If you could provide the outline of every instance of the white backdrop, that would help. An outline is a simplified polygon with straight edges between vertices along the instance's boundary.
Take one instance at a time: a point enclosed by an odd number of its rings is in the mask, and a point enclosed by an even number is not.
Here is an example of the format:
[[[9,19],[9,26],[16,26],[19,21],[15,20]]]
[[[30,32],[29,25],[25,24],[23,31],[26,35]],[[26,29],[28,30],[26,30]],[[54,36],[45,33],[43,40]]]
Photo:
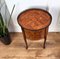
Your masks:
[[[12,20],[10,22],[9,31],[14,32],[21,32],[21,29],[17,22],[17,17],[19,13],[28,8],[30,8],[34,7],[39,8],[44,7],[45,10],[48,6],[49,10],[50,14],[51,12],[52,18],[52,22],[49,29],[49,32],[59,32],[60,30],[60,18],[58,18],[59,16],[60,6],[59,8],[60,2],[59,4],[60,0],[5,0],[5,2],[7,6],[10,13],[11,13],[14,3],[15,5],[15,9],[12,16]]]

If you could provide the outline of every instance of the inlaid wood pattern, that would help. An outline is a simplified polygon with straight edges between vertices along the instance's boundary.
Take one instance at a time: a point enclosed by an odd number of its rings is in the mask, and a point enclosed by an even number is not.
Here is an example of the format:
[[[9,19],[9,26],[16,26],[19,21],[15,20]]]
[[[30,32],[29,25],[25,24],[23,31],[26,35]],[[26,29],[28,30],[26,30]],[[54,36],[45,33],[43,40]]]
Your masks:
[[[34,40],[38,40],[42,38],[44,38],[45,29],[40,30],[36,31],[32,31],[25,29],[24,29],[26,37],[29,39]],[[46,29],[46,37],[48,33],[48,26]]]
[[[27,29],[34,30],[36,30],[41,29],[46,27],[50,24],[51,20],[51,16],[47,11],[38,9],[31,9],[27,10],[21,13],[18,17],[18,23],[23,27]]]
[[[23,27],[26,37],[32,39],[33,40],[37,40],[41,38],[44,38],[45,30],[46,28],[46,35],[47,37],[48,29],[48,28],[51,22],[52,18],[50,14],[46,11],[41,9],[29,9],[25,11],[20,14],[19,14],[17,19],[19,24],[20,24],[21,28]]]

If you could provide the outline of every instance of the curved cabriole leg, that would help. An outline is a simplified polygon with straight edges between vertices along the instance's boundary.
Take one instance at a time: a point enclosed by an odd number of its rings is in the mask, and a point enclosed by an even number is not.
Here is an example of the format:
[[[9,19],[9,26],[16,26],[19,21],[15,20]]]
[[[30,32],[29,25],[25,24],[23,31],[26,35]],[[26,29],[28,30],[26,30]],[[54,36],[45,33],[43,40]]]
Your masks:
[[[45,49],[46,42],[47,36],[46,31],[46,27],[45,30],[44,37],[44,41],[43,48]]]
[[[28,46],[25,33],[23,28],[21,27],[24,39],[26,45],[26,49],[28,49]]]

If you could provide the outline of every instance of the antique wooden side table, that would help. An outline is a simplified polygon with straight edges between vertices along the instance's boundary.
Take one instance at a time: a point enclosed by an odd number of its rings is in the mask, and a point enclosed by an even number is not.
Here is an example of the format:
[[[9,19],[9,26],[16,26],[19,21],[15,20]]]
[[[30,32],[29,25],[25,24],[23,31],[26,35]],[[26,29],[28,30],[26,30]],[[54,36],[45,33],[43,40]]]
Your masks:
[[[26,38],[30,39],[31,40],[38,40],[42,38],[44,38],[44,41],[43,48],[45,48],[46,39],[47,37],[48,29],[52,19],[52,16],[49,14],[51,13],[49,13],[45,10],[33,8],[31,9],[29,9],[22,12],[18,15],[17,19],[18,23],[21,27],[24,39],[24,40],[26,44],[26,48],[27,50],[28,46]]]

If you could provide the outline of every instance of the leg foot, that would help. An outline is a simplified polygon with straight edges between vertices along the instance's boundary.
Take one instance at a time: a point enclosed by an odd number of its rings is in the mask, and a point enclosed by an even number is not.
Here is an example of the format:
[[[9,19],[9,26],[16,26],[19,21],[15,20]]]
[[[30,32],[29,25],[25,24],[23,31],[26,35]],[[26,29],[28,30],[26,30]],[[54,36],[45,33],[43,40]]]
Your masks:
[[[44,42],[43,47],[45,50],[46,39],[47,38],[44,38]]]
[[[23,28],[21,28],[22,30],[23,35],[26,46],[26,49],[28,49],[28,45],[26,40],[26,36]]]
[[[45,49],[46,41],[47,36],[46,38],[47,35],[46,32],[46,27],[45,29],[44,40],[43,48]]]

